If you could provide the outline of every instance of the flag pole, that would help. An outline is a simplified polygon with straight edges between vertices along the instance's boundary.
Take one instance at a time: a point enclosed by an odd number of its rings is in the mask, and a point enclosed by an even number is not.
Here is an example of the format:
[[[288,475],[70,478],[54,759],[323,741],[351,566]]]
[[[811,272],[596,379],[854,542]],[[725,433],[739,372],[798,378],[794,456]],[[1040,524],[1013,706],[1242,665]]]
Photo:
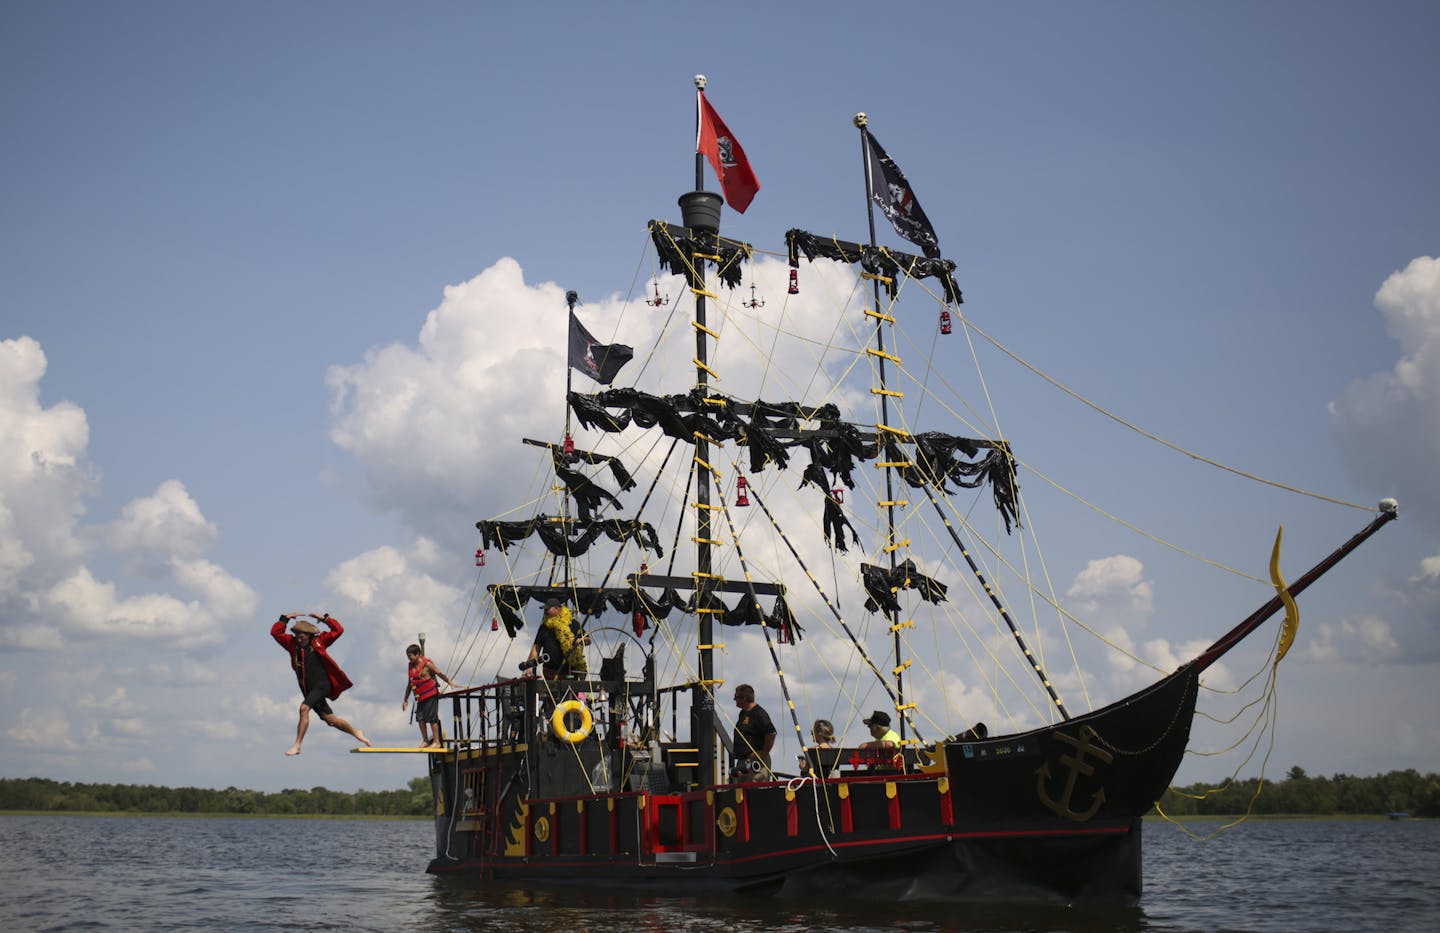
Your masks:
[[[570,351],[569,347],[575,319],[574,308],[578,301],[578,292],[574,290],[567,290],[565,297],[568,309],[567,320],[567,344],[566,387],[564,399],[565,419],[561,450],[561,456],[565,457],[568,452],[566,447],[572,447],[571,440],[572,417],[569,399],[572,390],[573,370],[569,358]],[[561,482],[564,491],[561,498],[561,510],[562,528],[569,534],[569,486]],[[570,586],[570,556],[567,550],[563,557],[563,576],[562,585]]]
[[[695,136],[696,140],[695,151],[695,191],[703,191],[703,174],[704,156],[699,146],[702,119],[701,104],[707,80],[706,75],[698,74],[693,78],[697,90],[696,99],[696,107]]]
[[[859,131],[865,180],[865,186],[870,248],[877,247],[876,228],[874,217],[874,180],[872,176],[867,114],[859,111],[852,120]],[[872,277],[872,288],[877,324],[874,331],[877,351],[880,411],[880,424],[889,425],[886,357],[884,333],[879,312],[882,294],[879,280]],[[895,683],[898,731],[902,741],[906,736],[907,718],[900,713],[905,704],[903,681],[904,664],[899,610],[890,610],[890,617],[895,663]],[[898,566],[895,544],[896,528],[893,483],[893,470],[887,466],[885,473],[885,506],[887,550],[892,579]]]

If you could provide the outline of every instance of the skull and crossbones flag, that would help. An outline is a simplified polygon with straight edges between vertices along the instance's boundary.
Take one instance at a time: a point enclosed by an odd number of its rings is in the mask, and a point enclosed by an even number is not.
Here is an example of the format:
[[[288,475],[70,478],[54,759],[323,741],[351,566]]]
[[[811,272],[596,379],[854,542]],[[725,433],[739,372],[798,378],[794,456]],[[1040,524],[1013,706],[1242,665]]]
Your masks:
[[[609,385],[621,369],[633,356],[633,348],[622,344],[601,344],[594,339],[572,310],[569,317],[569,338],[568,365],[602,384]]]
[[[873,198],[899,235],[922,249],[928,259],[939,258],[940,252],[935,231],[916,198],[904,174],[868,130],[865,129],[867,170]]]

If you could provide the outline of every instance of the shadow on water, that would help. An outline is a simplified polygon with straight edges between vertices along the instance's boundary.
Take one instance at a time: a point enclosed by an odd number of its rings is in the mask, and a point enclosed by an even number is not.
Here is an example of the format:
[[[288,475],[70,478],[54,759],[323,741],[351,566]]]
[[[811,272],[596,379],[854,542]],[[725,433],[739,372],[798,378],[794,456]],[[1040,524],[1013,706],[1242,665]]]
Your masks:
[[[821,903],[792,898],[748,897],[742,893],[677,897],[658,892],[617,891],[605,888],[473,881],[448,877],[435,879],[431,905],[437,929],[501,931],[505,933],[575,929],[612,929],[638,933],[795,933],[822,930],[868,933],[872,931],[994,933],[1137,933],[1162,929],[1149,923],[1141,908],[1084,908],[1016,903],[869,902],[858,900],[831,900]]]

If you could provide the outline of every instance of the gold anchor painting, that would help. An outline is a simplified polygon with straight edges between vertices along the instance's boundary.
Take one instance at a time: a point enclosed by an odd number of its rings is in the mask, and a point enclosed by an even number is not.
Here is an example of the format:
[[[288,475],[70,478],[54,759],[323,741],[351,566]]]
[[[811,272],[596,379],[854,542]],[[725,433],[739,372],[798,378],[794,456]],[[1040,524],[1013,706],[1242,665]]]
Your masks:
[[[1267,574],[1262,557],[1278,520],[1228,542],[1239,556],[1209,555],[1140,526],[1165,510],[1128,502],[1168,492],[1159,470],[1173,459],[1218,466],[1229,484],[1240,472],[1208,458],[1175,458],[1176,446],[1106,410],[987,334],[994,302],[964,303],[961,273],[907,178],[862,113],[837,129],[834,153],[860,151],[853,223],[870,237],[852,240],[793,226],[740,240],[720,233],[725,207],[737,215],[766,196],[739,140],[747,128],[721,122],[696,78],[695,188],[679,196],[679,220],[620,217],[645,259],[630,296],[589,303],[556,285],[554,332],[572,334],[569,365],[526,369],[535,406],[553,406],[553,432],[511,442],[515,471],[533,470],[532,499],[457,518],[479,531],[475,592],[445,670],[472,669],[471,685],[443,695],[441,741],[419,756],[435,800],[433,873],[504,882],[578,882],[667,892],[742,891],[748,896],[1046,900],[1062,903],[1134,904],[1142,893],[1141,829],[1190,749],[1219,743],[1192,735],[1198,709],[1273,709],[1283,651],[1298,622],[1296,598],[1399,514],[1392,500],[1372,508],[1286,492],[1277,516],[1299,507],[1337,512],[1330,544],[1308,539],[1282,562],[1308,568],[1285,583],[1278,537]],[[1131,636],[1141,626],[1097,583],[1140,563],[1199,559],[1193,624],[1207,635],[1185,644]],[[1079,404],[1080,412],[1040,422],[1006,408],[1006,393]],[[1045,541],[1046,514],[1070,509],[1096,524],[1094,538]],[[1187,497],[1212,489],[1187,478]]]

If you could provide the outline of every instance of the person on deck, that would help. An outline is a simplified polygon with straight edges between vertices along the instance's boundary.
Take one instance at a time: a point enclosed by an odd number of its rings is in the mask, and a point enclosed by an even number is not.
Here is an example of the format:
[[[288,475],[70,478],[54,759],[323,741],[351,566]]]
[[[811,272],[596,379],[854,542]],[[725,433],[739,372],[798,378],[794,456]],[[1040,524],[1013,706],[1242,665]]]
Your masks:
[[[366,746],[372,745],[362,732],[334,714],[327,701],[337,699],[352,683],[327,651],[328,646],[341,636],[344,630],[338,621],[325,614],[308,614],[310,618],[326,625],[329,630],[322,633],[313,622],[303,620],[294,623],[289,634],[284,629],[302,613],[281,614],[270,630],[272,638],[288,652],[302,695],[295,742],[286,752],[287,757],[300,755],[302,741],[308,729],[310,712],[314,711],[329,725],[353,736]]]
[[[439,670],[429,658],[423,656],[419,644],[412,644],[407,648],[408,668],[408,679],[402,703],[402,711],[406,708],[410,696],[413,691],[416,699],[415,716],[420,729],[422,740],[421,748],[437,747],[441,744],[442,736],[438,708],[440,693],[437,678],[444,681],[453,689],[456,685],[449,677]],[[433,727],[433,738],[429,733]]]
[[[574,620],[571,610],[556,599],[546,601],[543,619],[527,659],[520,667],[533,677],[538,664],[547,680],[566,679],[587,673],[588,669],[583,648],[591,642],[590,638]]]
[[[830,721],[825,719],[816,719],[812,726],[812,738],[815,748],[835,748],[834,726]]]
[[[809,750],[836,749],[833,723],[826,719],[815,719],[812,725],[812,744]],[[820,756],[814,760],[819,761],[819,771],[823,774],[830,774],[838,764],[838,750],[828,755]],[[798,756],[800,774],[808,773],[812,766],[810,757],[803,753]]]
[[[756,702],[754,687],[748,684],[740,684],[734,690],[734,701],[740,712],[733,732],[732,743],[734,760],[733,773],[740,775],[754,774],[758,771],[769,772],[771,762],[770,753],[776,739],[777,732],[767,711]]]
[[[901,741],[900,736],[891,727],[891,721],[889,715],[883,711],[877,710],[862,722],[869,728],[873,740],[861,744],[860,748],[882,749],[889,748],[898,748]]]

